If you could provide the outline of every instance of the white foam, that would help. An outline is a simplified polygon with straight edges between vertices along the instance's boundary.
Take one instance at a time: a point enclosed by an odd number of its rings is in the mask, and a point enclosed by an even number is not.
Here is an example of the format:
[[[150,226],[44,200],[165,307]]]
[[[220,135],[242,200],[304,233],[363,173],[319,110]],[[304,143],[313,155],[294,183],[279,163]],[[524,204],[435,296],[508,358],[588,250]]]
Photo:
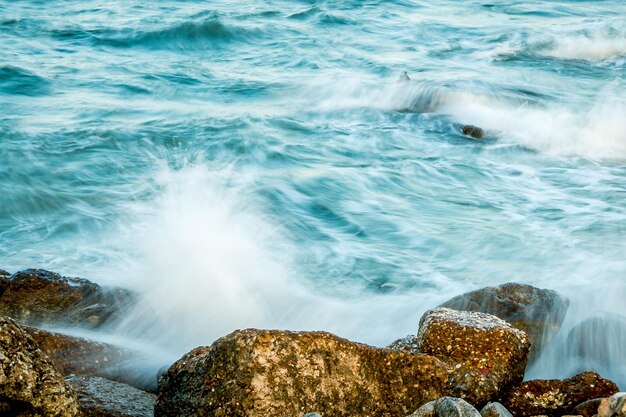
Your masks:
[[[554,37],[550,47],[537,51],[540,55],[552,57],[560,59],[569,60],[601,61],[614,59],[626,56],[626,33],[611,33],[601,30],[595,30],[587,34],[583,34],[555,36]]]

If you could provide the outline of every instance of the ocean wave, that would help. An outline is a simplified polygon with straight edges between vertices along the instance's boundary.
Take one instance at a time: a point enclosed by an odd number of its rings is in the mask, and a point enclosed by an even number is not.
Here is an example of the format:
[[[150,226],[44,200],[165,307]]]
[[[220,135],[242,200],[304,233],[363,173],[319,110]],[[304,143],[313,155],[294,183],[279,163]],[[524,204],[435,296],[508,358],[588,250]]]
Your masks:
[[[626,29],[621,29],[611,26],[596,27],[579,29],[567,29],[560,32],[551,32],[544,34],[531,34],[527,36],[515,36],[506,42],[489,51],[488,55],[496,59],[509,60],[517,57],[528,56],[559,59],[567,61],[574,60],[592,62],[599,62],[614,61],[626,57]]]
[[[469,87],[444,86],[412,81],[402,81],[381,86],[366,82],[345,80],[338,84],[331,83],[324,86],[316,86],[307,92],[307,96],[318,95],[318,107],[323,110],[358,108],[368,107],[383,110],[422,113],[432,113],[452,118],[455,123],[474,125],[484,130],[488,136],[538,151],[547,153],[595,158],[626,158],[626,101],[612,92],[620,88],[611,88],[604,92],[585,108],[573,108],[539,99],[541,94],[504,91],[489,91],[477,85],[473,90]]]
[[[44,95],[50,92],[50,83],[47,79],[36,74],[26,69],[16,66],[6,65],[0,67],[0,94],[34,96]]]
[[[182,46],[189,47],[200,44],[204,45],[209,44],[216,46],[226,42],[246,42],[263,37],[262,31],[252,28],[246,28],[231,24],[224,23],[216,13],[210,13],[199,20],[183,21],[163,27],[150,30],[127,29],[121,30],[102,29],[88,30],[78,27],[56,29],[52,31],[52,36],[59,40],[89,41],[95,44],[122,48],[136,46],[159,49],[177,48]]]

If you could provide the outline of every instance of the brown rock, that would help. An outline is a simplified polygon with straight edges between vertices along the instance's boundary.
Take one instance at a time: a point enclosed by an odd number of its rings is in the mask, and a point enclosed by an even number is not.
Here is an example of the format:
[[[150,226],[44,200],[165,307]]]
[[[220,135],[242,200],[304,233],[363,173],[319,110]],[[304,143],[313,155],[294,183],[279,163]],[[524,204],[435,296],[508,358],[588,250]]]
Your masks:
[[[485,133],[483,129],[479,127],[471,125],[464,125],[461,127],[461,131],[464,135],[469,136],[475,139],[483,139],[485,135]]]
[[[97,342],[86,339],[24,326],[22,328],[31,335],[40,348],[52,361],[61,374],[65,376],[76,374],[81,375],[98,376],[130,385],[143,390],[156,391],[156,378],[147,377],[144,370],[138,366],[144,359],[140,354],[109,344]]]
[[[184,417],[188,416],[207,417],[241,417],[296,416],[315,411],[325,416],[342,417],[395,417],[408,414],[426,402],[441,397],[447,389],[447,370],[445,365],[435,358],[424,355],[411,355],[351,342],[326,332],[296,332],[248,329],[237,331],[216,341],[209,347],[197,347],[172,365],[159,381],[159,392],[155,410],[156,417]]]
[[[503,404],[514,416],[555,415],[561,416],[570,413],[576,405],[591,399],[609,396],[617,392],[618,388],[613,382],[602,378],[596,372],[585,372],[565,380],[533,380],[524,382],[507,393],[504,398]]]
[[[443,308],[437,308],[426,312],[420,321],[418,336],[419,352],[437,357],[452,367],[449,375],[452,395],[462,398],[476,406],[480,406],[495,398],[513,384],[519,382],[523,379],[530,343],[526,334],[495,316],[476,312],[464,312]]]
[[[78,415],[78,402],[75,394],[63,379],[46,355],[41,352],[32,338],[17,325],[13,320],[6,318],[0,318],[0,411],[6,416],[61,417],[73,417]]]
[[[98,377],[72,375],[65,379],[77,394],[82,417],[153,417],[154,413],[154,406],[156,399],[155,395],[137,389],[128,385]]]
[[[594,398],[596,399],[591,399],[583,402],[577,405],[572,411],[573,414],[580,415],[584,417],[592,417],[598,413],[598,408],[603,399],[604,398]]]
[[[495,287],[487,287],[460,295],[442,304],[441,307],[451,308],[456,310],[481,312],[494,315],[506,321],[515,327],[527,333],[531,342],[530,360],[536,359],[545,345],[560,328],[563,321],[569,305],[569,301],[552,290],[540,289],[526,284],[506,283]]]
[[[480,413],[482,417],[512,417],[512,415],[503,405],[498,402],[491,402],[484,406]]]
[[[0,315],[8,316],[23,324],[38,326],[51,323],[83,326],[88,327],[99,327],[129,305],[135,297],[129,291],[118,289],[105,289],[87,280],[79,278],[67,278],[53,272],[37,269],[28,269],[14,274],[3,282],[3,290],[0,299]]]
[[[608,398],[604,398],[600,403],[597,410],[599,417],[622,417],[626,416],[626,392],[620,392],[615,394]]]

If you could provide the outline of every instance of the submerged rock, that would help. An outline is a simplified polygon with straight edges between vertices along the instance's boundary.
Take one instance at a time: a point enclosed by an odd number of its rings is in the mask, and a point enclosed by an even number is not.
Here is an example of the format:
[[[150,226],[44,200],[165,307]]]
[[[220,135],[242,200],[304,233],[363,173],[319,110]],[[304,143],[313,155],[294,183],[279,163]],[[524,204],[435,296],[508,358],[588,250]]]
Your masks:
[[[159,380],[159,392],[155,410],[156,417],[219,416],[245,417],[297,416],[310,412],[336,417],[395,417],[408,414],[423,404],[445,395],[447,388],[447,367],[435,358],[424,355],[411,355],[351,342],[326,332],[295,332],[248,329],[236,331],[216,341],[209,347],[196,348],[174,363]]]
[[[445,308],[437,308],[426,312],[420,321],[418,336],[419,352],[437,357],[451,366],[450,377],[452,395],[465,399],[476,407],[494,399],[512,385],[523,379],[530,343],[526,334],[508,323],[494,316],[482,313],[458,311]]]
[[[128,385],[98,377],[72,375],[65,379],[77,394],[82,417],[152,417],[154,414],[154,406],[156,399],[155,395],[137,389]]]
[[[611,381],[601,378],[596,372],[585,372],[565,380],[533,380],[524,382],[507,393],[503,400],[503,404],[515,416],[554,415],[560,416],[571,413],[575,406],[585,401],[596,398],[610,396],[618,391],[617,386]]]
[[[463,399],[445,396],[435,401],[432,401],[426,404],[421,407],[408,417],[480,417],[480,413],[470,404]]]
[[[613,314],[601,314],[589,318],[572,328],[567,338],[568,353],[576,358],[581,365],[595,369],[600,368],[610,368],[611,365],[618,364],[622,367],[626,365],[626,317]],[[622,368],[622,372],[626,369]]]
[[[475,139],[482,139],[485,137],[485,133],[483,129],[479,127],[471,125],[465,125],[461,126],[461,131],[464,135],[469,136]]]
[[[626,392],[620,392],[615,394],[608,398],[602,399],[599,406],[597,410],[599,417],[622,417],[626,416]]]
[[[544,346],[560,328],[563,321],[569,305],[568,299],[551,290],[537,288],[526,284],[506,283],[498,286],[487,287],[460,295],[442,304],[441,306],[457,310],[482,312],[496,316],[504,320],[527,333],[531,342],[530,360],[536,359]]]
[[[61,324],[81,326],[94,328],[102,325],[114,316],[118,314],[134,300],[134,296],[130,291],[119,289],[104,289],[98,285],[87,280],[79,278],[67,278],[53,272],[39,269],[29,269],[12,274],[3,284],[3,291],[0,297],[0,315],[8,316],[23,324],[38,326],[45,324]]]
[[[0,410],[4,416],[73,417],[78,415],[78,404],[76,396],[49,359],[37,346],[33,339],[11,319],[0,317]]]

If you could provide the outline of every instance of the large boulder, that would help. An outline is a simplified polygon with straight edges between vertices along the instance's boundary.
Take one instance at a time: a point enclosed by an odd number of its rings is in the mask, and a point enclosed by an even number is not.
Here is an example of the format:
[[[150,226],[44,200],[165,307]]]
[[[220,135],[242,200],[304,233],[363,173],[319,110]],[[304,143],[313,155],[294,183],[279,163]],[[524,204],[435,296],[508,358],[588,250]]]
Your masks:
[[[592,399],[611,396],[618,391],[616,384],[611,381],[601,378],[596,372],[585,372],[565,380],[535,380],[527,381],[512,389],[506,394],[503,400],[503,405],[516,417],[527,417],[538,415],[564,415],[571,414],[575,406],[585,401]]]
[[[138,353],[113,345],[30,327],[22,326],[25,331],[31,335],[39,347],[51,360],[57,369],[65,376],[72,374],[98,376],[130,385],[143,390],[156,391],[156,377],[146,375],[142,365],[145,358]]]
[[[156,399],[155,395],[137,389],[128,385],[112,381],[99,377],[71,375],[65,379],[77,394],[82,417],[153,417],[154,413],[154,406]]]
[[[28,269],[14,274],[0,284],[2,288],[0,296],[0,315],[8,316],[23,324],[38,326],[52,323],[66,325],[81,326],[93,328],[98,327],[118,314],[134,300],[134,296],[131,292],[122,289],[104,288],[87,280],[79,278],[67,278],[53,272],[39,269]]]
[[[56,417],[73,417],[78,415],[78,404],[76,396],[49,359],[37,346],[33,339],[11,319],[0,317],[0,414],[8,416]]]
[[[450,365],[451,395],[464,399],[473,405],[478,407],[496,398],[509,387],[523,379],[530,343],[526,333],[513,327],[508,323],[494,316],[482,313],[461,311],[444,308],[436,308],[425,313],[420,322],[418,334],[418,347],[420,352],[434,356]]]
[[[447,367],[435,358],[424,355],[405,354],[351,342],[326,332],[298,332],[248,329],[236,331],[216,341],[209,347],[196,348],[174,363],[159,380],[159,391],[155,411],[156,417],[185,417],[189,416],[216,417],[237,417],[300,416],[308,412],[317,412],[324,416],[343,417],[395,417],[408,414],[426,402],[439,398],[447,392]]]
[[[437,400],[429,402],[421,407],[408,417],[481,417],[481,414],[470,404],[463,399],[445,396]]]
[[[530,360],[536,359],[544,346],[560,328],[569,306],[569,300],[556,292],[551,290],[537,288],[526,284],[506,283],[498,286],[487,287],[466,293],[453,298],[440,306],[457,310],[481,312],[491,314],[504,320],[528,334],[531,344]]]

